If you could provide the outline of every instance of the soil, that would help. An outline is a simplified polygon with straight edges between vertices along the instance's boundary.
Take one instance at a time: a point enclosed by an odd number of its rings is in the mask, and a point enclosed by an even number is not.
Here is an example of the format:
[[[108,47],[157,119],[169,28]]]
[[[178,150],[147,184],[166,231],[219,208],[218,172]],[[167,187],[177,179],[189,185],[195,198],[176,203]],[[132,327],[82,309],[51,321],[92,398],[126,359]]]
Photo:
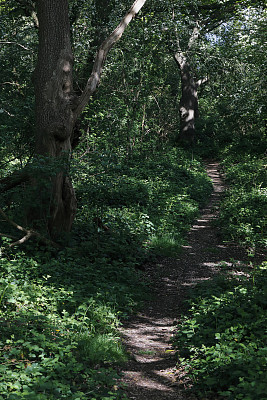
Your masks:
[[[176,369],[176,358],[170,342],[183,308],[183,304],[189,289],[201,281],[211,279],[219,270],[219,266],[222,262],[232,264],[233,260],[241,262],[249,261],[245,250],[233,244],[224,244],[218,230],[212,223],[218,214],[218,207],[220,199],[225,187],[217,162],[210,162],[206,164],[207,173],[213,182],[213,192],[208,205],[201,211],[201,215],[194,223],[188,235],[188,244],[184,246],[181,254],[177,259],[171,258],[160,258],[146,266],[146,274],[151,283],[152,291],[151,301],[146,302],[144,309],[123,325],[121,332],[126,349],[130,355],[130,360],[122,366],[122,376],[120,384],[126,385],[125,393],[128,399],[134,400],[196,400],[195,396],[187,392],[179,381],[181,377]]]

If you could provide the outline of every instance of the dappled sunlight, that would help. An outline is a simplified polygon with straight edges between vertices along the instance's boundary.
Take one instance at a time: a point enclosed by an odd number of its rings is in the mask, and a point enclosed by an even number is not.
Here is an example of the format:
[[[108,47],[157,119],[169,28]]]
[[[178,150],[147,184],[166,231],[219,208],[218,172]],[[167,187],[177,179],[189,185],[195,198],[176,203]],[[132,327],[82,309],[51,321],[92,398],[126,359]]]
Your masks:
[[[134,371],[126,371],[125,373],[129,375],[129,377],[135,381],[136,381],[136,385],[150,390],[155,390],[167,392],[172,391],[172,389],[166,385],[165,385],[161,383],[157,382],[157,376],[153,379],[145,375],[140,372]],[[160,375],[159,371],[154,371],[152,372],[156,375]]]
[[[201,278],[193,278],[189,281],[182,284],[183,287],[191,287],[196,285],[196,284],[212,279],[208,277],[207,278],[203,277]]]
[[[191,229],[192,231],[195,230],[200,229],[204,229],[208,227],[204,225],[193,225]]]
[[[183,388],[179,385],[181,373],[177,374],[175,370],[176,359],[175,352],[171,346],[171,341],[177,330],[177,324],[181,314],[184,297],[188,290],[198,285],[209,281],[212,283],[214,278],[218,273],[242,264],[247,258],[247,254],[235,246],[222,243],[217,230],[211,222],[217,217],[218,205],[221,191],[223,193],[223,184],[218,171],[218,165],[214,163],[208,166],[208,173],[213,181],[214,192],[210,199],[210,203],[202,210],[201,215],[193,224],[188,234],[188,243],[182,246],[182,252],[179,258],[165,258],[151,264],[150,268],[147,272],[149,279],[152,279],[155,290],[152,299],[146,303],[145,310],[130,321],[126,325],[121,331],[125,345],[131,354],[133,361],[129,361],[125,367],[123,381],[130,386],[129,392],[134,398],[151,399],[184,399],[180,392]],[[190,386],[187,375],[183,371],[181,382],[185,382]]]
[[[266,125],[263,83],[266,50],[264,41],[266,12],[261,1],[200,1],[192,2],[133,0],[123,2],[106,0],[82,1],[78,0],[16,1],[1,1],[1,19],[0,62],[1,67],[0,144],[0,400],[216,400],[220,398],[258,400],[265,399],[264,372],[266,357],[266,308],[264,266],[260,264],[266,244]],[[185,337],[179,342],[179,332]]]

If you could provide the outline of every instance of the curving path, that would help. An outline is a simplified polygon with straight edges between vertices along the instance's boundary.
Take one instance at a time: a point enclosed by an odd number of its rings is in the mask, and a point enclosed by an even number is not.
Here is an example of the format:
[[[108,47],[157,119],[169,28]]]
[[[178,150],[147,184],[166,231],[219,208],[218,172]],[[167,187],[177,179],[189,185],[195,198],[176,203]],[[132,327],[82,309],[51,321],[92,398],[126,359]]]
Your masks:
[[[131,360],[122,366],[123,377],[120,382],[126,385],[126,394],[128,399],[135,400],[194,400],[194,396],[185,393],[177,380],[175,373],[175,358],[169,342],[178,318],[182,310],[182,304],[188,288],[203,280],[209,279],[219,270],[218,266],[222,262],[232,263],[233,260],[247,261],[246,252],[234,245],[226,245],[221,241],[216,228],[211,224],[217,214],[220,197],[224,189],[224,184],[219,171],[219,163],[211,162],[206,165],[208,175],[212,180],[214,189],[209,204],[201,211],[201,215],[194,223],[188,235],[188,245],[183,247],[183,251],[178,259],[168,258],[159,259],[156,263],[151,264],[146,267],[146,273],[151,281],[155,295],[151,301],[147,302],[144,310],[127,322],[121,330],[122,337],[127,350],[131,356]]]

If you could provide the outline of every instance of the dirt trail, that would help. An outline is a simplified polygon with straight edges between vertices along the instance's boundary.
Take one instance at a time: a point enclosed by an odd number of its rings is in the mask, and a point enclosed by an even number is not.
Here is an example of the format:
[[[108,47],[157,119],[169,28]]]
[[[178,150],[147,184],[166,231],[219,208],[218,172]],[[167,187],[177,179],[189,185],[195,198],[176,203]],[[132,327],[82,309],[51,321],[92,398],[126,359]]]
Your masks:
[[[207,164],[207,173],[212,180],[214,189],[209,203],[202,211],[200,216],[195,222],[188,235],[188,245],[184,247],[183,251],[178,259],[168,258],[163,258],[147,267],[147,274],[152,283],[155,294],[152,300],[146,303],[145,309],[127,323],[121,331],[126,348],[131,355],[131,360],[124,365],[122,383],[127,384],[126,393],[128,398],[132,400],[187,400],[195,398],[185,393],[176,380],[174,369],[176,361],[169,342],[174,330],[177,319],[181,313],[182,304],[189,287],[203,280],[210,279],[218,270],[218,266],[222,261],[231,263],[232,260],[246,261],[246,252],[235,246],[226,245],[221,242],[217,230],[211,223],[216,216],[221,193],[224,191],[224,184],[219,172],[219,165],[216,161]]]

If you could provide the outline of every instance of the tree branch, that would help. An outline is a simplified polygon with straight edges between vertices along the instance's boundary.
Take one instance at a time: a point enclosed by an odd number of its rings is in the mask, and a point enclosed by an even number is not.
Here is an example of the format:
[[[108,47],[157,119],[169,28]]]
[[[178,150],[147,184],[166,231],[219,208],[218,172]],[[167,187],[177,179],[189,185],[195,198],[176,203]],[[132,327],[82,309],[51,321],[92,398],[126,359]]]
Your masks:
[[[14,44],[24,49],[24,50],[31,51],[33,50],[31,49],[30,49],[24,46],[19,43],[12,41],[0,41],[1,44]]]
[[[121,21],[119,25],[115,29],[101,45],[97,53],[95,61],[93,67],[91,75],[88,80],[87,84],[82,94],[79,99],[78,103],[74,110],[74,113],[77,118],[81,113],[87,104],[90,98],[95,91],[100,81],[102,71],[107,55],[110,50],[121,37],[127,27],[131,21],[144,5],[147,0],[136,0],[130,9]]]
[[[16,241],[11,244],[10,243],[10,247],[15,247],[13,246],[17,245],[21,244],[25,242],[32,236],[33,236],[32,232],[29,231],[24,237]]]
[[[198,22],[196,22],[196,26],[195,26],[191,35],[188,42],[188,49],[192,49],[191,48],[195,42],[196,42],[200,35],[200,27]]]
[[[43,243],[57,248],[61,248],[61,246],[53,241],[49,239],[48,239],[36,231],[31,229],[27,229],[19,225],[9,218],[1,208],[0,209],[0,215],[11,225],[17,229],[25,234],[22,238],[18,240],[13,236],[4,234],[0,234],[1,236],[5,236],[16,240],[17,241],[12,243],[8,246],[12,247],[16,245],[21,244],[25,242],[31,237],[35,237]]]
[[[177,28],[175,28],[175,35],[176,39],[177,51],[174,53],[173,54],[174,59],[178,65],[181,70],[187,62],[187,61],[186,57],[181,48],[180,43],[179,34],[178,36]]]
[[[17,224],[8,217],[0,207],[0,213],[7,222],[19,230],[27,233],[28,231],[28,230],[24,228]]]
[[[17,171],[15,172],[11,175],[7,177],[0,179],[0,192],[5,192],[19,185],[28,181],[29,181],[30,177],[28,173],[24,170],[25,171],[21,170],[22,171]]]
[[[198,80],[196,83],[197,87],[198,87],[207,82],[208,80],[208,76],[207,76],[203,78]]]

